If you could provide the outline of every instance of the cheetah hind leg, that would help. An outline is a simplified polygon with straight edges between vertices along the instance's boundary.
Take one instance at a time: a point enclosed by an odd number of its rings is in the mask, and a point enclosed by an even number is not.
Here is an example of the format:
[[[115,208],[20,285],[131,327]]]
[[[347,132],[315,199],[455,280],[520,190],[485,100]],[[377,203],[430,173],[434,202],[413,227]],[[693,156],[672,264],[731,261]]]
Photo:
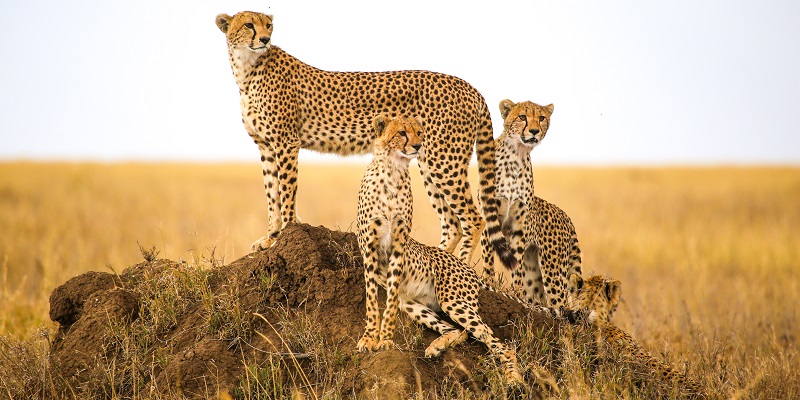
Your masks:
[[[447,348],[464,342],[467,338],[467,332],[456,328],[441,319],[435,311],[423,304],[414,301],[405,302],[400,306],[406,313],[406,314],[417,322],[440,333],[440,337],[436,339],[425,349],[425,357],[437,357],[443,353]]]
[[[438,247],[450,253],[454,253],[462,237],[462,233],[458,219],[444,199],[444,194],[439,190],[439,186],[434,182],[426,163],[424,156],[421,156],[418,161],[423,183],[428,195],[430,203],[439,218],[441,229],[440,242]]]
[[[495,272],[494,261],[495,254],[490,246],[488,235],[485,229],[481,232],[480,241],[482,252],[483,268],[481,278],[491,286],[496,287],[501,283],[502,279],[499,279]]]
[[[279,188],[278,167],[275,161],[275,150],[270,147],[265,143],[256,141],[261,155],[263,181],[265,193],[267,199],[268,217],[268,234],[264,236],[252,243],[251,248],[254,252],[264,250],[272,246],[276,241],[282,227],[281,218],[281,209]]]
[[[474,337],[486,345],[494,356],[497,357],[504,369],[504,374],[507,384],[514,386],[524,386],[524,380],[518,369],[517,363],[517,359],[515,351],[505,345],[493,335],[491,328],[483,322],[477,312],[477,299],[464,302],[462,298],[460,302],[451,302],[443,303],[442,307],[449,316],[463,326]]]
[[[464,342],[469,337],[465,330],[460,331],[456,329],[441,335],[440,337],[436,339],[425,349],[425,357],[438,357],[448,348]]]

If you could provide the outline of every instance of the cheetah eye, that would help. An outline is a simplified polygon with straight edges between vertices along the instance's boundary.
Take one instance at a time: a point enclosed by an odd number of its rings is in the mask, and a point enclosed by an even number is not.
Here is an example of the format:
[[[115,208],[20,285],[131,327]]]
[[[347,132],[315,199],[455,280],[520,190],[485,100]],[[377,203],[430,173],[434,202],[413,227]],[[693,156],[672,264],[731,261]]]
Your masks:
[[[407,137],[407,133],[404,131],[399,131],[398,134],[403,137]]]
[[[518,118],[522,121],[526,121],[527,119],[525,115],[523,114],[519,115]]]
[[[546,117],[544,116],[539,116],[539,122],[543,122],[544,121]]]
[[[272,24],[266,24],[266,29],[270,29],[272,26]]]
[[[254,27],[253,23],[246,23],[243,25],[249,29],[254,29]]]

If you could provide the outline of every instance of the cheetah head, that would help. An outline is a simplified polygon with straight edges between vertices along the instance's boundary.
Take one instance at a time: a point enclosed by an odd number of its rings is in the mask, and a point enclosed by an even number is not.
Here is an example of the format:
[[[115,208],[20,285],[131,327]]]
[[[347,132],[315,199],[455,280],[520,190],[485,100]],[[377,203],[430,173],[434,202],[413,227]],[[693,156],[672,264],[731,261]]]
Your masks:
[[[231,16],[224,14],[219,14],[216,18],[216,24],[219,28],[226,36],[229,48],[232,52],[248,54],[249,57],[256,58],[267,51],[271,44],[271,37],[273,30],[273,16],[249,11],[244,11]]]
[[[518,142],[528,153],[543,140],[549,127],[550,118],[554,108],[553,104],[543,106],[527,101],[518,103],[514,103],[507,99],[500,102],[500,108],[501,114],[504,120],[504,131],[508,134],[508,139]]]
[[[608,279],[598,275],[593,276],[585,280],[578,273],[571,273],[569,280],[569,296],[568,300],[569,308],[573,310],[588,309],[591,313],[590,319],[604,324],[609,322],[620,301],[621,291],[621,283],[617,280]]]
[[[373,120],[374,131],[377,138],[375,142],[375,151],[381,150],[386,152],[391,156],[408,161],[418,156],[422,143],[421,137],[422,129],[422,120],[418,118],[408,118],[404,117],[392,118],[380,115]]]

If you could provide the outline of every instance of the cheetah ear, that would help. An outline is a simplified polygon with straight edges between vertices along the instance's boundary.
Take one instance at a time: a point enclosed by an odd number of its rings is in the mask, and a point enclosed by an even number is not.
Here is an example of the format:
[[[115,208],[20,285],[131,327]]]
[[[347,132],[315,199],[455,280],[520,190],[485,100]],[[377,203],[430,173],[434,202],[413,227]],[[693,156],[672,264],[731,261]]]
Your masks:
[[[516,104],[511,101],[512,100],[506,99],[500,102],[499,106],[501,113],[502,118],[505,120],[505,119],[513,106]]]
[[[606,295],[610,301],[610,303],[614,308],[619,303],[621,294],[621,282],[617,280],[613,280],[606,283],[606,287],[605,289]]]
[[[388,123],[387,118],[385,115],[379,115],[375,117],[373,121],[373,125],[374,131],[377,137],[378,137],[382,136],[386,127],[387,123]]]
[[[227,31],[229,27],[229,23],[231,19],[232,18],[228,15],[223,13],[216,16],[216,24],[220,30],[224,33],[227,33]]]
[[[554,106],[552,103],[544,107],[548,112],[550,114],[552,114],[554,110]]]
[[[413,118],[422,129],[423,126],[423,119],[421,117],[417,116]]]
[[[570,287],[570,291],[575,292],[577,292],[581,290],[583,285],[583,281],[582,277],[578,274],[573,272],[570,276],[569,279]]]

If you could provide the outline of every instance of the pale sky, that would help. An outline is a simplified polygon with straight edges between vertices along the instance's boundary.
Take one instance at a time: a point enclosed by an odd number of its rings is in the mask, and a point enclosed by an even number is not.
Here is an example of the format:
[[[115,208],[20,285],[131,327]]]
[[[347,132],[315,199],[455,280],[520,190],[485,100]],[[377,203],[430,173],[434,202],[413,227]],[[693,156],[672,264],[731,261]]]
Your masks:
[[[482,92],[493,114],[496,137],[502,128],[497,104],[503,99],[556,104],[548,137],[533,153],[537,164],[800,164],[800,1],[491,1],[479,2],[395,1],[204,1],[200,0],[80,1],[26,0],[0,3],[0,142],[0,159],[123,161],[129,160],[258,161],[258,152],[241,124],[238,93],[229,65],[225,37],[214,24],[216,14],[250,10],[275,14],[273,43],[308,64],[328,71],[426,69],[459,76]],[[319,159],[304,152],[300,161]]]

